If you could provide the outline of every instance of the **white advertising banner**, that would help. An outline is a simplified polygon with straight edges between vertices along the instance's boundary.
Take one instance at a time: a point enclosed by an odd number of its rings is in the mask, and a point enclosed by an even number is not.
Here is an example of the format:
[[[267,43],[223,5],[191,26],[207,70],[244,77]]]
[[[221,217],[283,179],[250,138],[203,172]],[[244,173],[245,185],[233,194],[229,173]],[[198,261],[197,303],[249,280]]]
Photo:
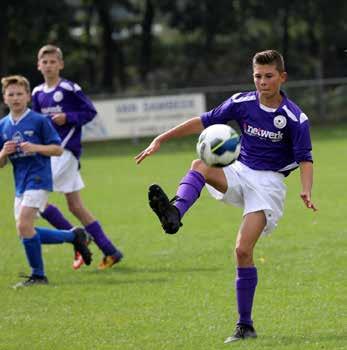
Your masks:
[[[116,99],[111,100],[93,101],[98,113],[93,121],[84,126],[83,131],[83,141],[105,140],[109,139],[128,138],[147,136],[154,136],[194,116],[199,116],[204,112],[206,107],[204,94],[186,94],[184,95],[176,95],[138,98]]]

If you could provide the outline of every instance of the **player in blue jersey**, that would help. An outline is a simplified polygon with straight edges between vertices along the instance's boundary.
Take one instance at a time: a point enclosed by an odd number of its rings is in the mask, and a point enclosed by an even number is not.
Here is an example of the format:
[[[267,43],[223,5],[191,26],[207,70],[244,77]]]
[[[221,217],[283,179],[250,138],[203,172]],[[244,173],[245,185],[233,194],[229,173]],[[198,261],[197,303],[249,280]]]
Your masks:
[[[306,207],[316,211],[315,206],[311,200],[311,192],[313,180],[313,166],[308,118],[295,103],[290,100],[281,89],[281,85],[286,81],[287,77],[282,56],[275,49],[256,53],[253,59],[253,75],[256,91],[237,93],[217,107],[199,117],[193,118],[156,137],[147,148],[135,157],[137,163],[158,151],[162,143],[174,138],[201,132],[205,128],[213,124],[225,124],[233,120],[237,122],[241,131],[241,151],[237,161],[224,168],[208,167],[202,160],[194,160],[190,169],[180,182],[176,196],[170,201],[159,185],[151,185],[148,193],[150,206],[158,217],[166,233],[173,234],[179,230],[183,216],[198,198],[205,184],[212,195],[217,199],[244,208],[243,217],[236,239],[235,254],[237,267],[236,278],[236,293],[239,317],[234,333],[226,339],[225,343],[256,337],[251,315],[254,295],[258,279],[253,257],[253,251],[259,237],[272,231],[282,215],[286,190],[283,178],[299,166],[302,189],[300,195]]]
[[[21,76],[11,76],[1,79],[2,89],[5,104],[9,107],[10,113],[0,121],[0,167],[4,166],[9,158],[13,165],[16,192],[15,197],[15,215],[18,234],[22,240],[28,261],[32,271],[31,275],[24,281],[19,283],[14,287],[24,287],[39,284],[48,284],[45,274],[41,251],[41,243],[52,244],[68,242],[73,243],[75,250],[80,252],[89,265],[91,260],[91,254],[87,246],[87,238],[83,229],[75,229],[70,231],[54,230],[34,227],[34,220],[40,208],[44,208],[47,202],[48,192],[52,190],[52,176],[50,160],[50,156],[59,156],[63,151],[60,145],[61,139],[52,126],[49,120],[42,115],[30,110],[27,105],[30,100],[30,86],[28,80]]]
[[[60,77],[60,72],[64,66],[62,51],[57,46],[47,45],[41,48],[38,53],[38,69],[43,75],[45,82],[34,89],[32,95],[32,106],[33,110],[49,115],[54,126],[61,138],[64,151],[61,157],[52,157],[53,187],[55,191],[64,193],[70,212],[81,222],[96,244],[101,250],[104,256],[98,267],[102,270],[110,267],[121,260],[123,256],[104,232],[100,224],[89,210],[85,208],[79,191],[85,186],[80,174],[80,158],[82,150],[81,139],[82,126],[91,121],[97,113],[90,99],[85,96],[80,87],[75,83]],[[72,225],[55,205],[49,204],[41,214],[50,224],[59,229],[72,229]],[[72,266],[77,270],[83,263],[83,259],[77,253]]]

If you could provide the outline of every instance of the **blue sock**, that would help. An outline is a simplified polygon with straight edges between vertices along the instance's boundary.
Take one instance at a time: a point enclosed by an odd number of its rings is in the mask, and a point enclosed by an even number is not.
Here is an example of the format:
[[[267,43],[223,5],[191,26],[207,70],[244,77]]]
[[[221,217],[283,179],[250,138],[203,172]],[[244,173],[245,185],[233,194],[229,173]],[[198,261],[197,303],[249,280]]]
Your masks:
[[[25,251],[28,262],[32,270],[32,275],[43,276],[44,276],[44,268],[42,255],[40,238],[38,234],[35,234],[33,237],[29,238],[23,238],[22,241]]]
[[[44,244],[61,244],[66,242],[70,242],[70,243],[74,240],[75,236],[75,234],[73,231],[52,229],[39,227],[35,227],[36,231],[40,238],[41,243]]]

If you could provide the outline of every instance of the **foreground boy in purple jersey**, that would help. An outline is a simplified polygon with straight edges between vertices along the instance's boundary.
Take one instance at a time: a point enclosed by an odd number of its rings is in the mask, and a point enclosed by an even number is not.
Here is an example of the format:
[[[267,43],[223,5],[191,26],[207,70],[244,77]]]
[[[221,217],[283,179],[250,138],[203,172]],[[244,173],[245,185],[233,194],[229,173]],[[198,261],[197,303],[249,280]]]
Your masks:
[[[253,301],[258,278],[253,258],[253,250],[259,237],[268,233],[274,229],[283,212],[286,188],[283,180],[294,168],[300,168],[302,190],[300,195],[306,207],[316,211],[315,205],[311,202],[311,192],[313,180],[313,169],[308,118],[280,89],[287,77],[284,66],[283,58],[277,51],[267,50],[256,54],[253,58],[253,75],[256,91],[236,94],[217,107],[199,117],[195,117],[156,137],[148,147],[135,157],[137,163],[158,151],[162,143],[174,138],[201,132],[205,128],[213,124],[225,124],[232,120],[237,122],[242,133],[240,154],[238,160],[225,168],[210,168],[200,160],[194,160],[190,169],[180,182],[175,198],[170,201],[159,185],[151,185],[149,189],[149,202],[152,209],[158,217],[166,233],[173,234],[179,230],[183,216],[198,198],[205,184],[214,198],[244,208],[243,217],[236,239],[235,256],[237,265],[236,280],[236,294],[239,317],[234,333],[226,339],[225,343],[256,337],[256,333],[251,316]]]
[[[105,255],[97,268],[102,270],[110,267],[122,259],[122,254],[105,234],[100,224],[91,213],[84,207],[81,196],[80,191],[84,186],[79,170],[79,160],[82,152],[81,139],[82,126],[92,120],[97,113],[91,101],[84,94],[77,84],[60,77],[60,72],[64,66],[62,51],[57,46],[47,45],[41,48],[38,53],[38,69],[43,75],[45,82],[34,89],[32,95],[32,106],[34,110],[49,115],[54,126],[61,138],[64,151],[61,157],[52,157],[53,187],[55,191],[64,193],[71,213],[84,225],[85,229],[92,237],[94,241]],[[72,225],[63,215],[57,207],[49,204],[41,214],[50,224],[59,229],[71,229]],[[78,269],[83,263],[83,259],[76,253],[73,268]]]
[[[52,176],[50,160],[51,155],[59,156],[63,151],[60,145],[60,138],[46,117],[27,108],[27,104],[30,100],[30,86],[28,80],[21,76],[10,76],[2,79],[2,90],[5,104],[9,107],[10,114],[0,120],[0,167],[4,166],[9,158],[12,163],[16,189],[15,206],[15,213],[18,235],[22,240],[26,254],[32,273],[26,280],[15,285],[15,288],[48,283],[44,270],[41,248],[41,243],[50,244],[55,244],[67,242],[73,243],[75,250],[81,254],[89,266],[91,260],[91,254],[87,246],[87,237],[83,229],[76,229],[69,231],[34,228],[34,220],[37,216],[40,208],[44,208],[47,202],[48,192],[52,190]]]

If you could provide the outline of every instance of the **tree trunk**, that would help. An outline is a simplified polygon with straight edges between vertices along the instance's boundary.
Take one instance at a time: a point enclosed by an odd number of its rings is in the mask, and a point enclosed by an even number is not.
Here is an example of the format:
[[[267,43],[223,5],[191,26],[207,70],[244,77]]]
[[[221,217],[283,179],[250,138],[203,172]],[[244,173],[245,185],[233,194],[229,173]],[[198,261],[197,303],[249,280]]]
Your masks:
[[[102,86],[105,90],[109,91],[113,91],[114,63],[113,54],[114,50],[112,36],[112,26],[109,7],[105,5],[105,3],[101,1],[97,1],[96,5],[99,17],[100,26],[102,27],[102,39],[101,37],[103,53],[102,78]]]
[[[145,10],[144,17],[142,23],[142,31],[141,50],[139,67],[141,80],[144,85],[147,81],[147,76],[151,69],[152,44],[152,28],[155,12],[152,0],[146,0]]]
[[[95,61],[93,55],[94,50],[93,47],[90,29],[91,31],[91,22],[94,11],[94,9],[92,5],[86,5],[86,10],[87,16],[86,20],[84,24],[84,29],[86,37],[86,42],[85,44],[87,53],[87,57],[86,59],[88,75],[88,80],[93,90],[95,88],[96,84],[96,76]]]

